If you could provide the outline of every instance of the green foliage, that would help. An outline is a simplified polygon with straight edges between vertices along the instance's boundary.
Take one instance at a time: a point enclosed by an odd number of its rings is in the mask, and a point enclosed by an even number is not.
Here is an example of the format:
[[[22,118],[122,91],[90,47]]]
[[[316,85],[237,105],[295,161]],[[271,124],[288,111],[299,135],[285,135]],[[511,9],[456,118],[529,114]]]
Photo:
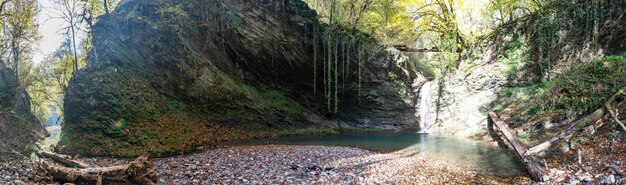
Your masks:
[[[561,120],[570,115],[586,115],[602,107],[608,99],[626,85],[626,56],[608,56],[574,65],[570,71],[554,79],[528,86],[510,87],[503,91],[500,97],[507,97],[499,100],[507,102],[510,104],[501,104],[500,109],[513,105],[523,107],[521,114],[517,117],[531,116],[532,117],[548,117],[543,119]]]
[[[299,128],[297,129],[284,129],[271,131],[272,138],[273,137],[278,137],[297,136],[316,136],[331,135],[335,135],[340,133],[337,129],[325,128]]]
[[[376,99],[380,96],[376,90],[372,90],[368,92],[365,96],[366,100],[370,101],[371,102],[376,102]]]
[[[504,24],[513,21],[538,10],[543,2],[539,1],[530,1],[508,0],[492,0],[488,5],[488,6],[484,12],[485,16],[493,19],[499,24]]]
[[[332,22],[343,25],[351,30],[352,33],[360,32],[369,34],[386,44],[391,44],[400,42],[413,38],[415,34],[412,29],[414,25],[405,6],[405,1],[395,0],[306,0],[306,1],[311,8],[317,11],[321,19],[330,24],[332,15]]]
[[[388,74],[390,78],[393,83],[393,87],[398,96],[399,97],[403,98],[403,99],[407,97],[408,94],[406,86],[400,78],[399,76],[394,73],[395,72],[390,71]]]
[[[512,77],[522,70],[520,69],[525,63],[529,61],[528,53],[529,49],[528,42],[521,39],[517,36],[516,37],[517,33],[513,33],[513,37],[514,41],[510,44],[506,46],[503,53],[499,57],[499,61],[507,66],[506,75]]]
[[[228,10],[227,10],[225,14],[225,17],[227,25],[232,28],[236,29],[240,29],[240,28],[243,23],[241,19],[232,12],[234,11]]]
[[[276,90],[261,91],[254,87],[247,85],[239,85],[239,92],[243,93],[246,99],[242,100],[234,100],[240,102],[242,106],[249,105],[249,108],[255,109],[261,111],[281,111],[283,110],[299,114],[304,114],[312,111],[308,109],[301,104],[290,98],[286,96],[281,92]]]
[[[3,47],[0,47],[0,60],[6,63],[6,67],[10,67],[13,69],[18,82],[17,92],[26,89],[31,81],[31,72],[32,64],[30,60],[34,52],[33,43],[39,39],[39,26],[35,20],[35,16],[40,9],[36,0],[15,0],[13,1],[7,1],[4,7],[0,21],[3,35],[0,41]]]
[[[551,76],[550,73],[562,54],[562,48],[568,46],[570,51],[597,48],[600,44],[599,36],[600,32],[600,25],[615,15],[606,12],[614,12],[620,9],[622,5],[618,1],[602,0],[591,0],[593,1],[579,0],[572,1],[568,0],[548,0],[536,13],[534,22],[530,24],[528,30],[530,30],[529,42],[532,43],[528,54],[531,58],[533,62],[531,66],[532,70],[536,72],[540,79],[547,80]]]
[[[423,60],[426,58],[423,54],[421,55],[413,56],[409,57],[408,61],[406,62],[410,65],[409,66],[408,68],[414,70],[428,78],[434,78],[436,75],[436,70],[427,60]]]
[[[626,84],[626,76],[622,75],[626,73],[626,66],[624,62],[625,58],[621,56],[619,57],[613,56],[592,61],[574,66],[568,75],[555,79],[550,86],[550,98],[544,101],[544,106],[543,110],[556,109],[562,109],[572,113],[576,112],[587,113],[594,111],[603,105],[609,97],[610,97]]]

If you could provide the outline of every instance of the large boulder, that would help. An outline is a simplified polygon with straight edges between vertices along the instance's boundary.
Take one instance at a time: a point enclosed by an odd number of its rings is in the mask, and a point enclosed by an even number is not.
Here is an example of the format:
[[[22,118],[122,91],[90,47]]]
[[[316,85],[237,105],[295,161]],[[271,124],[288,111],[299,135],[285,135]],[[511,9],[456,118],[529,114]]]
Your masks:
[[[15,111],[21,113],[30,113],[31,111],[31,98],[29,94],[25,89],[24,91],[22,91],[14,98],[13,109]]]
[[[12,101],[15,96],[15,89],[17,88],[18,84],[15,79],[15,75],[13,71],[13,70],[4,67],[4,65],[0,64],[0,108],[10,108],[12,104]]]

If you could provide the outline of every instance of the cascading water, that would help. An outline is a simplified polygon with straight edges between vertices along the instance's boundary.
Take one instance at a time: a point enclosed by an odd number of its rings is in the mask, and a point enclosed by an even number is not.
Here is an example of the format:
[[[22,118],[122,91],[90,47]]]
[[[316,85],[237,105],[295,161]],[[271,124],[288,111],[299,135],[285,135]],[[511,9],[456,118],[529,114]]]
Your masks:
[[[418,133],[429,133],[428,125],[430,108],[430,93],[431,85],[432,81],[427,81],[429,82],[424,83],[421,88],[420,91],[420,108],[419,106],[420,112],[420,116],[419,129]]]

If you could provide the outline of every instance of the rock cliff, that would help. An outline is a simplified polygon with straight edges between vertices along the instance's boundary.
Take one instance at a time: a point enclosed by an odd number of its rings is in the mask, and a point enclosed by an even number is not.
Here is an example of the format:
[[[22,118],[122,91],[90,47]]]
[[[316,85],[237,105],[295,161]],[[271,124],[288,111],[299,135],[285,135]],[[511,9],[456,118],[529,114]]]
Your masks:
[[[167,155],[191,150],[194,146],[226,140],[289,134],[303,128],[332,129],[341,127],[405,129],[416,126],[412,86],[420,77],[414,70],[405,70],[402,56],[396,52],[384,50],[374,40],[362,35],[356,36],[338,27],[331,28],[319,22],[315,12],[300,0],[281,1],[275,0],[249,1],[208,1],[204,3],[188,0],[164,1],[136,1],[123,1],[113,13],[101,17],[93,32],[93,48],[88,58],[88,66],[72,78],[65,97],[65,119],[63,143],[66,151],[91,154],[136,155],[144,153]],[[334,40],[347,40],[359,37],[358,45],[368,49],[360,55],[356,50],[338,55],[341,59],[334,69],[332,99],[337,88],[337,113],[328,110],[325,87],[322,49],[326,40],[322,39],[313,45],[315,27],[319,28],[319,35],[327,29],[332,29]],[[318,61],[314,61],[313,46],[319,47]],[[358,55],[363,57],[359,84]],[[342,50],[344,44],[336,44]]]

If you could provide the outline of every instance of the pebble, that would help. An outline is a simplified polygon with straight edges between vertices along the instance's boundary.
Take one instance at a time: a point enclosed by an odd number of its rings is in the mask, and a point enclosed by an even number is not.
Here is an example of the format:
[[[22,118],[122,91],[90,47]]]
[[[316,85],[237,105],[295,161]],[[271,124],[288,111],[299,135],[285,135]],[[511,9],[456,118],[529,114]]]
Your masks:
[[[547,175],[544,175],[542,178],[543,181],[546,182],[550,181],[551,180],[551,176]]]
[[[605,183],[608,184],[614,184],[616,182],[615,177],[615,176],[611,174],[612,175],[610,175],[605,179]]]
[[[408,184],[414,183],[416,177],[428,179],[430,183],[439,184],[451,183],[458,184],[471,184],[476,178],[475,173],[466,173],[467,170],[442,161],[430,160],[414,157],[407,157],[400,153],[393,153],[383,154],[356,148],[332,146],[298,146],[276,145],[261,145],[259,146],[237,146],[207,150],[194,154],[160,159],[154,162],[161,180],[164,184],[172,183],[177,184],[197,184],[201,182],[208,184]],[[96,158],[85,160],[89,163],[104,164],[115,163],[116,159]],[[493,179],[484,179],[482,184],[502,184]]]
[[[569,180],[571,181],[567,184],[572,185],[576,185],[580,183],[580,181],[575,179],[571,179],[573,180]]]
[[[391,153],[378,153],[356,148],[332,146],[309,146],[262,145],[258,146],[238,146],[212,149],[192,154],[157,159],[153,161],[160,178],[159,184],[416,184],[510,184],[498,178],[484,175],[480,172],[474,171],[443,161],[423,158],[419,156],[409,157],[399,151]],[[40,178],[33,174],[32,165],[27,160],[15,163],[0,163],[0,184],[24,182],[28,183],[39,182]],[[592,183],[591,177],[598,177],[599,173],[593,172],[591,167],[576,168],[552,170],[549,175],[544,176],[544,180],[561,184],[577,184],[581,182]],[[91,158],[80,159],[93,166],[108,166],[126,164],[133,159]],[[624,179],[612,175],[596,179],[595,183],[624,184]]]
[[[9,161],[0,162],[0,184],[27,184],[33,182],[38,182],[34,181],[37,177],[33,171],[30,159],[24,158],[22,159],[16,158]]]

